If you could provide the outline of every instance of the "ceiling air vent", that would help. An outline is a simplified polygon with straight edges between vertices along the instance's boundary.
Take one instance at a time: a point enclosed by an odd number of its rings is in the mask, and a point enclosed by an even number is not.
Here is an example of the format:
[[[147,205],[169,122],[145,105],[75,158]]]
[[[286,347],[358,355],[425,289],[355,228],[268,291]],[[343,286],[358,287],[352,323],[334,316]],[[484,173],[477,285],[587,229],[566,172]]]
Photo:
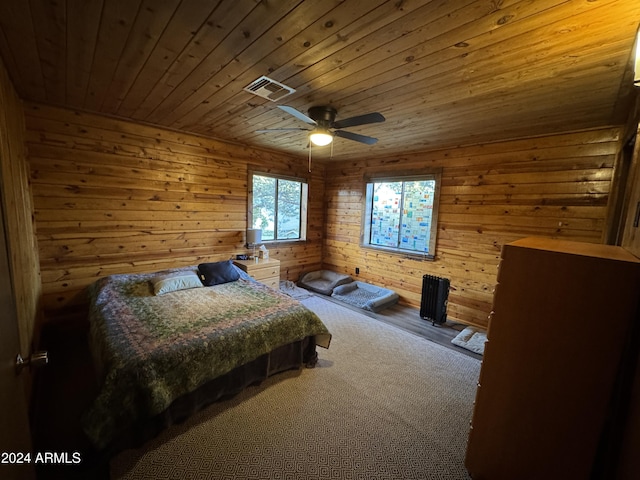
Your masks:
[[[262,76],[243,89],[260,97],[262,97],[275,102],[291,94],[295,93],[295,89],[282,84],[265,76]]]

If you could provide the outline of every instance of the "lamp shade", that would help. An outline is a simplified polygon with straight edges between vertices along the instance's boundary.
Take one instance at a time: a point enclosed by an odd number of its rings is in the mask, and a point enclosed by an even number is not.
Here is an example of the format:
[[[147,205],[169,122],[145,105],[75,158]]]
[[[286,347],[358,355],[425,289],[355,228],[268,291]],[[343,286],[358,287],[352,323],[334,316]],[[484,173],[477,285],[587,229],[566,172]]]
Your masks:
[[[322,129],[315,129],[309,136],[310,141],[314,144],[318,146],[325,146],[329,144],[333,141],[333,136],[329,131]]]
[[[262,231],[261,229],[249,228],[246,232],[246,240],[248,245],[255,245],[260,243],[262,239]]]

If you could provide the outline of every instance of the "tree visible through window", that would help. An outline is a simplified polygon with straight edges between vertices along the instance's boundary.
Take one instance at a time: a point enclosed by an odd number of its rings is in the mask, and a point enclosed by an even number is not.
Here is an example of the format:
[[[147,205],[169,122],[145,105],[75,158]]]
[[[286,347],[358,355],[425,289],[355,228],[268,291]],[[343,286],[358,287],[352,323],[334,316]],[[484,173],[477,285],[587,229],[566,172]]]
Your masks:
[[[427,177],[401,179],[377,179],[367,183],[366,200],[367,204],[364,228],[363,245],[406,252],[414,252],[433,257],[435,248],[435,237],[437,230],[437,202],[438,176],[431,175]]]
[[[250,222],[253,228],[260,228],[262,232],[262,241],[277,240],[306,239],[306,216],[307,184],[302,180],[263,175],[253,173],[252,178],[253,189],[250,216]]]

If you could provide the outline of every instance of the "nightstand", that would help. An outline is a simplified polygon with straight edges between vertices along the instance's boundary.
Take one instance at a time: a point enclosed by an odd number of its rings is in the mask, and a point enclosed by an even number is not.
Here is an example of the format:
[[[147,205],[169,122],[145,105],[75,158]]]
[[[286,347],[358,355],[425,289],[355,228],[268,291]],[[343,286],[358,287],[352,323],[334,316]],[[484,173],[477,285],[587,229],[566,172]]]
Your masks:
[[[244,271],[256,280],[275,289],[279,289],[280,275],[280,261],[276,259],[271,258],[269,259],[258,259],[257,263],[255,259],[245,260],[233,260],[233,263]]]

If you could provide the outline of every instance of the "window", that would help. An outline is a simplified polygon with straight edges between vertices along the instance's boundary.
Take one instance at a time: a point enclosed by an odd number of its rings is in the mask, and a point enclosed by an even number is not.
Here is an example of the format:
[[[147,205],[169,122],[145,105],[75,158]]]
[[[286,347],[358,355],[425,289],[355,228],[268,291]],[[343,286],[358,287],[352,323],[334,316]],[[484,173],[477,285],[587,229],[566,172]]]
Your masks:
[[[403,177],[370,179],[366,186],[366,203],[363,233],[363,246],[377,248],[404,253],[415,253],[434,258],[437,227],[437,214],[440,174],[433,174],[416,177]]]
[[[251,173],[252,192],[249,201],[249,226],[262,229],[262,241],[295,240],[306,240],[306,219],[308,188],[306,181],[302,179],[269,175],[258,173]]]

